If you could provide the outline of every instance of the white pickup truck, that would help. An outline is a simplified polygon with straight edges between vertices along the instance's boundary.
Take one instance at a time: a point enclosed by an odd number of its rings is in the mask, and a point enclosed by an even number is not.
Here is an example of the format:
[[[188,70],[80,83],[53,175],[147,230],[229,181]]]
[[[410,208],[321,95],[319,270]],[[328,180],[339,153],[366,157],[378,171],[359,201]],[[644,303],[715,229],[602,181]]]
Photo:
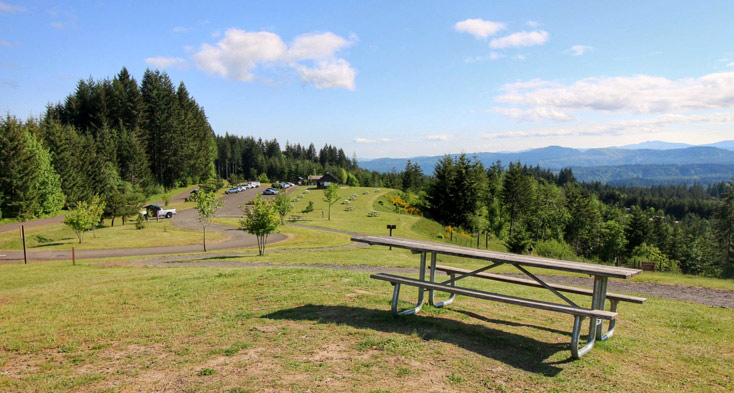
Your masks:
[[[152,217],[165,218],[170,218],[176,214],[176,209],[164,209],[162,206],[154,204],[145,206],[145,209],[138,211],[143,217],[147,218],[149,212],[151,212]]]

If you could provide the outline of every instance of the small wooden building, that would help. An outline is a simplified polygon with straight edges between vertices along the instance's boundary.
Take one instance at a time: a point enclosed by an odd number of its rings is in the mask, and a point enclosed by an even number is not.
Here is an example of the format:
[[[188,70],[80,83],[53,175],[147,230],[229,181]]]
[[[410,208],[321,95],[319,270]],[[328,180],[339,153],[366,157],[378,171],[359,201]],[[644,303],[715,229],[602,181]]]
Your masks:
[[[309,183],[316,185],[318,189],[325,189],[329,184],[334,183],[338,184],[341,181],[328,172],[321,176],[308,176]]]

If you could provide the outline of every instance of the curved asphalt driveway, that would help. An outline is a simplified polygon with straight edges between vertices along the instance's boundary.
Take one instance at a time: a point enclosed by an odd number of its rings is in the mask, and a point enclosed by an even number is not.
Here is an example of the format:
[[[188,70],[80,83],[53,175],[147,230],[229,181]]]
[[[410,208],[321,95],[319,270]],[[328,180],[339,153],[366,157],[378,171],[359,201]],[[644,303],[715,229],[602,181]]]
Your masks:
[[[80,259],[156,255],[184,253],[203,252],[203,244],[153,247],[147,248],[131,248],[88,250],[77,250],[75,256]],[[249,247],[257,245],[256,237],[236,228],[211,223],[207,228],[207,232],[214,232],[228,236],[224,241],[207,243],[207,251]],[[217,217],[240,217],[241,213],[238,207],[257,196],[264,188],[263,187],[225,196],[221,198],[225,204],[217,211]],[[198,220],[198,215],[195,209],[188,209],[180,212],[171,219],[171,224],[180,228],[201,231],[202,228]],[[28,260],[35,260],[72,259],[71,250],[30,250],[28,254]],[[6,251],[0,250],[0,261],[23,261],[23,251]],[[278,232],[269,236],[269,242],[275,242],[285,240],[286,236]],[[174,199],[184,196],[188,196],[189,190],[184,193],[177,195]],[[298,188],[293,187],[287,190],[289,193]],[[20,224],[12,224],[16,230]]]

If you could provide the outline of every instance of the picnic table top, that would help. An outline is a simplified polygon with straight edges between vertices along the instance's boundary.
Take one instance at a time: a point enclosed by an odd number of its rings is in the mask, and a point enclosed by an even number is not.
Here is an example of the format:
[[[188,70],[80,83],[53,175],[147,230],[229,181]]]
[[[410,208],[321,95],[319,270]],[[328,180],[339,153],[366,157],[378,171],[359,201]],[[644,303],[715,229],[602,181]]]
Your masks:
[[[636,269],[562,260],[555,259],[484,250],[446,244],[385,236],[355,236],[350,240],[374,245],[381,245],[407,249],[419,252],[431,252],[462,257],[534,267],[602,276],[626,279],[642,272],[640,269]]]

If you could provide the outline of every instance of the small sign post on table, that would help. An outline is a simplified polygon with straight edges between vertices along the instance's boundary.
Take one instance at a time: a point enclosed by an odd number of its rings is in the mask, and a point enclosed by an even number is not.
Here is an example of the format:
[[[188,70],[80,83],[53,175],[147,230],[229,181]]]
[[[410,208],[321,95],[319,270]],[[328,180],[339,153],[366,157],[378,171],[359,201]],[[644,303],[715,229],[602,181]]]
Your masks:
[[[392,236],[392,231],[397,228],[395,224],[388,224],[387,226],[387,230],[388,228],[390,232],[389,236]],[[392,248],[390,245],[389,250],[393,249]]]

